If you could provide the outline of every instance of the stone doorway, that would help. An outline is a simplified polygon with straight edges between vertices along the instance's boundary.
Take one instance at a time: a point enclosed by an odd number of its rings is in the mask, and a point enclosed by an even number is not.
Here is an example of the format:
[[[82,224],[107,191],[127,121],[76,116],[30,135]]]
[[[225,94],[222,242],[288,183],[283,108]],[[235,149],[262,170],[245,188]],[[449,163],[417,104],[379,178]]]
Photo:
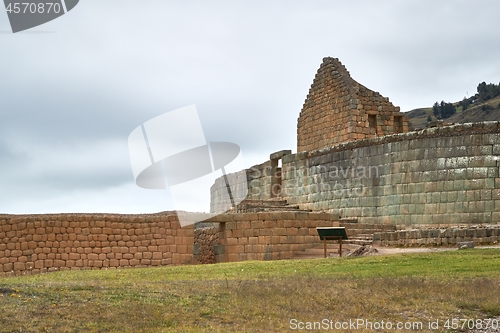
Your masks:
[[[282,181],[282,160],[283,156],[291,154],[291,150],[281,150],[283,151],[276,152],[270,155],[271,167],[271,179],[270,198],[276,198],[281,197]]]

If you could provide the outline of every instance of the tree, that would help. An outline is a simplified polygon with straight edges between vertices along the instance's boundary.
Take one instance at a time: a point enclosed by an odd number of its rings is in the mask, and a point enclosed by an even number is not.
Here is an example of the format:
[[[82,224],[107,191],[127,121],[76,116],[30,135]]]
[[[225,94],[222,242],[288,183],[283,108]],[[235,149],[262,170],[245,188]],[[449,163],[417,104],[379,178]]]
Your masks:
[[[435,102],[433,106],[433,112],[436,117],[436,118],[441,119],[449,118],[451,116],[456,113],[456,109],[454,105],[451,103],[447,103],[443,101],[440,102],[442,103]]]
[[[470,104],[469,98],[468,100],[465,96],[463,99],[463,100],[458,103],[458,106],[461,106],[463,111],[467,110]]]
[[[500,95],[500,83],[497,85],[491,83],[487,85],[484,81],[477,86],[477,91],[478,99],[482,101],[486,101]]]
[[[441,108],[441,117],[444,118],[448,118],[452,116],[452,115],[456,113],[456,109],[454,105],[451,103],[443,103],[442,101]]]
[[[439,102],[435,102],[433,106],[433,113],[436,118],[440,117],[440,107],[438,103]]]

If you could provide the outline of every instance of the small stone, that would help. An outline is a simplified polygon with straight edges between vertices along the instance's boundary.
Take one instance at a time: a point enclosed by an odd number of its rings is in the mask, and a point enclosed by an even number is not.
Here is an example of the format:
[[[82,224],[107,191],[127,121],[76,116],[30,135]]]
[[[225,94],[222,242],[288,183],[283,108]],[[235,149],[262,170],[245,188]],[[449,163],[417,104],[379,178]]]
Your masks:
[[[474,248],[474,242],[470,241],[466,242],[459,242],[457,243],[458,249],[461,249]]]

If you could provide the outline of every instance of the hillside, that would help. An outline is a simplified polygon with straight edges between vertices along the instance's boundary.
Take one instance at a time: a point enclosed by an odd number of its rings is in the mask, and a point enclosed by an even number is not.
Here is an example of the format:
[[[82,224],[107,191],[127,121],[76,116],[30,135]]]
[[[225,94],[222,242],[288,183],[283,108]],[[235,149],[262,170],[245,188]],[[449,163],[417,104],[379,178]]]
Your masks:
[[[464,111],[462,109],[458,102],[453,103],[457,108],[457,113],[448,118],[444,119],[444,122],[449,123],[462,123],[488,121],[500,121],[500,95],[484,102],[477,102]],[[432,107],[425,108],[420,108],[409,111],[405,114],[410,118],[410,127],[413,129],[421,129],[427,127],[429,123],[427,118],[430,116],[433,122],[437,120],[433,113]]]

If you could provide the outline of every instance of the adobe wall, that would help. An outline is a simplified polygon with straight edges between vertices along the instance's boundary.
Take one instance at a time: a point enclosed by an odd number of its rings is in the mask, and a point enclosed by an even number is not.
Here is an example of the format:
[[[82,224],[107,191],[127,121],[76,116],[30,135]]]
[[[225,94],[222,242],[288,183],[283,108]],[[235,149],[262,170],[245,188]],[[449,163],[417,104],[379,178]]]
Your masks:
[[[337,58],[325,57],[317,72],[299,116],[297,126],[297,152],[310,151],[316,150],[346,142],[398,133],[407,132],[409,119],[403,114],[399,112],[400,108],[395,106],[385,97],[363,86],[351,78],[349,73]]]
[[[301,208],[316,211],[329,211],[340,217],[355,217],[362,223],[388,223],[400,225],[474,223],[500,223],[500,121],[454,125],[355,141],[334,146],[326,149],[283,156],[282,188],[281,196],[291,204],[298,204]],[[262,191],[268,191],[260,186],[252,189],[250,176],[248,183],[250,194],[248,199],[257,199],[256,194],[262,196]],[[212,195],[213,205],[217,204],[217,198]]]
[[[0,215],[0,276],[32,274],[59,270],[102,269],[157,266],[186,263],[192,260],[193,252],[194,230],[193,225],[181,228],[176,215],[172,213],[125,215],[113,214],[50,214],[28,215]]]

